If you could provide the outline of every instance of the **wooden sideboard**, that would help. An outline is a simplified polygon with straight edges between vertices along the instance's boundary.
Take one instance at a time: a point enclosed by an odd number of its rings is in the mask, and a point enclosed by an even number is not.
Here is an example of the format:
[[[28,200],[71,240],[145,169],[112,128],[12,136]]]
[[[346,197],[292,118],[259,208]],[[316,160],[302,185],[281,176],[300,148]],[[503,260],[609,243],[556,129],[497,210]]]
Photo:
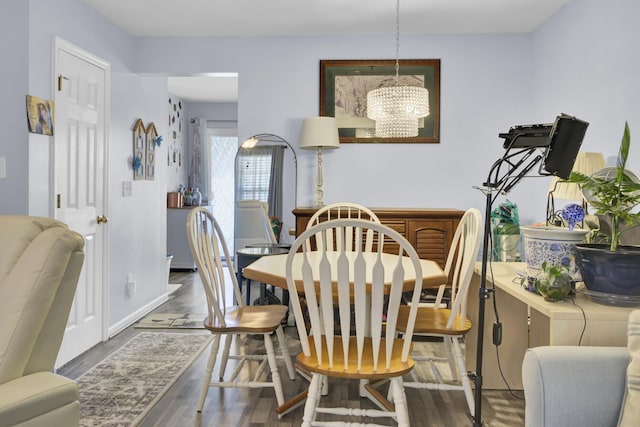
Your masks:
[[[418,208],[371,208],[383,224],[399,232],[412,244],[421,258],[436,261],[443,269],[454,233],[464,212],[460,210],[441,208],[422,209]],[[292,211],[296,218],[296,236],[300,235],[305,229],[311,217],[317,210],[312,208],[297,208]],[[398,250],[397,245],[385,242],[385,252],[393,253]]]

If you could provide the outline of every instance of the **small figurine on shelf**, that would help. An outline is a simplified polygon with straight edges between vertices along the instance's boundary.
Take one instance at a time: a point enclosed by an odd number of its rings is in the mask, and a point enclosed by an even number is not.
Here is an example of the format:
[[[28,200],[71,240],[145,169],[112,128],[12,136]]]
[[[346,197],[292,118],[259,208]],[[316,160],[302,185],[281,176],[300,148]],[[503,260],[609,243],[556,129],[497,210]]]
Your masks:
[[[579,205],[575,204],[571,204],[564,207],[561,213],[562,218],[568,223],[569,230],[573,230],[577,224],[584,220],[585,216],[584,209]]]

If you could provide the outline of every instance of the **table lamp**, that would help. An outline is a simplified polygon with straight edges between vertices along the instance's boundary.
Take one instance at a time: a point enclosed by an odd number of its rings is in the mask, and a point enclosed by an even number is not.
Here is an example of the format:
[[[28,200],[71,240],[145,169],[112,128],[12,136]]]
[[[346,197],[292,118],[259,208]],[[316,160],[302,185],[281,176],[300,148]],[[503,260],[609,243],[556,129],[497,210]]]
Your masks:
[[[300,142],[300,148],[305,149],[317,149],[317,173],[315,198],[313,208],[319,208],[323,206],[323,198],[322,157],[322,148],[339,148],[339,137],[337,125],[335,118],[331,117],[313,117],[304,119],[302,124]]]
[[[586,213],[586,204],[579,184],[566,181],[554,175],[550,184],[547,197],[547,223],[554,223],[555,209],[554,203],[556,199],[575,201],[580,201]],[[580,151],[577,156],[571,172],[579,172],[588,176],[601,169],[606,166],[604,155],[598,152],[584,152]]]

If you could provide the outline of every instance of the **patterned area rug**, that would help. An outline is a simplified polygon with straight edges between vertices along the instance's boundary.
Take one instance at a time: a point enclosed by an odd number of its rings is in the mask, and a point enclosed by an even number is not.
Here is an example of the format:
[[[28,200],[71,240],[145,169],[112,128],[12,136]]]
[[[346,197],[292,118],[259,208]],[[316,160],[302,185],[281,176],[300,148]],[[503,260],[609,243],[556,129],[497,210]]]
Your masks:
[[[81,418],[80,427],[132,427],[137,425],[180,376],[195,360],[210,342],[213,336],[205,334],[141,332],[109,356],[78,379]]]
[[[184,313],[151,313],[134,324],[134,328],[149,329],[204,329],[203,324],[203,319],[208,315],[204,314]]]

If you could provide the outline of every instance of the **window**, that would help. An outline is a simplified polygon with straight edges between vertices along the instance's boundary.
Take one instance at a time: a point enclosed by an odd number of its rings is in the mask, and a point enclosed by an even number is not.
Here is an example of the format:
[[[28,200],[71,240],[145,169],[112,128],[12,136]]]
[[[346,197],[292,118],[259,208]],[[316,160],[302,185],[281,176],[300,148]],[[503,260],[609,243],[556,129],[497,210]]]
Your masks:
[[[282,170],[284,151],[285,147],[280,145],[266,145],[250,148],[240,148],[236,162],[237,172],[236,191],[236,200],[259,200],[267,203],[269,207],[269,216],[281,218],[282,212]]]
[[[236,200],[259,200],[268,203],[272,161],[272,151],[270,147],[256,147],[249,149],[245,149],[241,148],[238,154],[238,180],[236,186]]]

